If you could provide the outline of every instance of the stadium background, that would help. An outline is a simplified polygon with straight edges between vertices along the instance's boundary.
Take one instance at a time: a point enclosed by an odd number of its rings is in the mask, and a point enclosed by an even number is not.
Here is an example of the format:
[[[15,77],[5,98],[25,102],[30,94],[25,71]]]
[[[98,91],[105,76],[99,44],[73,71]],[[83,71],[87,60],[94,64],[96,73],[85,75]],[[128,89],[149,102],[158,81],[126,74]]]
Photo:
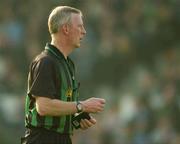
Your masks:
[[[87,131],[76,131],[73,139],[75,144],[178,144],[180,140],[180,100],[179,102],[180,91],[180,1],[176,0],[99,0],[60,0],[0,0],[0,144],[18,144],[24,131],[24,99],[26,94],[28,66],[33,57],[42,50],[46,42],[51,41],[47,29],[47,20],[50,10],[57,5],[68,5],[76,7],[82,10],[84,14],[84,21],[87,33],[80,49],[76,50],[72,56],[77,64],[78,76],[81,82],[81,100],[92,96],[105,98],[107,102],[106,109],[103,113],[94,116],[98,119],[97,125]]]

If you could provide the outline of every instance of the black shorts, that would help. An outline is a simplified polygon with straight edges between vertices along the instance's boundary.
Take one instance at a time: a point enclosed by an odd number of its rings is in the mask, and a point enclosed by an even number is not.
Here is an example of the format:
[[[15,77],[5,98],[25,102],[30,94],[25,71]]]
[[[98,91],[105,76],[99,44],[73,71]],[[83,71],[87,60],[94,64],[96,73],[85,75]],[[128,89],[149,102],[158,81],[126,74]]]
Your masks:
[[[27,129],[26,132],[25,137],[21,138],[21,144],[72,144],[72,142],[69,134],[60,134],[56,132],[44,129],[45,128],[30,128],[32,129]]]

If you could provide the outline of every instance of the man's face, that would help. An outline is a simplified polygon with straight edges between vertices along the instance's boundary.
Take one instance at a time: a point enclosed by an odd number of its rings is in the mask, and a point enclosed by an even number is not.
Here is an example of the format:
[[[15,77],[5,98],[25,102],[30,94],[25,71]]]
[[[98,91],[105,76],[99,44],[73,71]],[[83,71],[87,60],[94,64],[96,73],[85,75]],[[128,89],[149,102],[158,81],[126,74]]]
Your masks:
[[[85,36],[86,32],[84,27],[82,18],[80,14],[74,14],[74,12],[71,16],[70,32],[70,39],[72,43],[73,47],[77,48],[80,47],[80,44],[83,37]]]

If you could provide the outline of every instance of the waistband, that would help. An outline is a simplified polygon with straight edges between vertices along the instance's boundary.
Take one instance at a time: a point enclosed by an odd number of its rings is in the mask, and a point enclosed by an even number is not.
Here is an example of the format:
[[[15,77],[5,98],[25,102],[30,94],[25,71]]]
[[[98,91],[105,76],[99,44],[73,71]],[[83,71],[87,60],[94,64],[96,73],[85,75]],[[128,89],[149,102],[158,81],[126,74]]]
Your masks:
[[[51,130],[41,127],[28,127],[27,129],[26,127],[25,134],[26,135],[30,135],[32,133],[40,132],[48,135],[49,134],[59,136],[68,137],[72,136],[68,133],[61,133]]]

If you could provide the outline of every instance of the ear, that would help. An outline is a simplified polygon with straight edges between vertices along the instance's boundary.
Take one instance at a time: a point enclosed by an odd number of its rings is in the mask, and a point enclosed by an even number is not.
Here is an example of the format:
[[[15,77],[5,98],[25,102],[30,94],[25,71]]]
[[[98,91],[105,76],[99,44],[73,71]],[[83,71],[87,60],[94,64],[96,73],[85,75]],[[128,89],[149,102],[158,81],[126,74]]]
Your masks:
[[[62,26],[62,32],[66,35],[70,34],[69,33],[70,28],[69,25],[65,24]]]

